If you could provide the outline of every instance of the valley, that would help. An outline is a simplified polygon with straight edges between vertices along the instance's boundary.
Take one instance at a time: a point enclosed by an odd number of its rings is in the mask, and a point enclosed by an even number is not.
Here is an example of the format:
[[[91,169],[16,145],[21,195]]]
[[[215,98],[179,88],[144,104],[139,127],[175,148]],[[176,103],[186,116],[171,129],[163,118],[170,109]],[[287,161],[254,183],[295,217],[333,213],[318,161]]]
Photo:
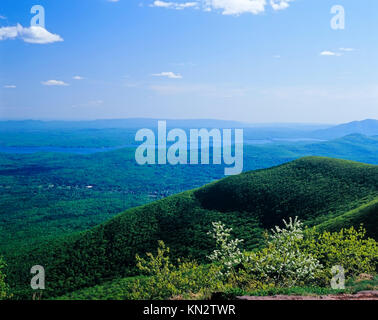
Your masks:
[[[135,147],[131,146],[93,153],[49,152],[25,153],[0,153],[0,252],[7,261],[9,280],[17,297],[30,297],[30,290],[22,279],[27,279],[29,265],[45,265],[50,281],[45,297],[54,297],[126,277],[139,275],[135,265],[135,254],[153,250],[158,240],[163,240],[171,248],[173,257],[187,257],[205,263],[212,246],[207,234],[211,222],[221,220],[235,229],[235,235],[245,240],[244,245],[245,250],[256,250],[264,244],[264,231],[290,217],[299,216],[306,226],[316,226],[321,230],[337,231],[345,227],[364,225],[368,236],[377,239],[377,226],[376,222],[378,187],[378,136],[368,136],[357,133],[325,141],[298,140],[244,145],[244,173],[224,179],[224,165],[208,165],[162,166],[154,165],[140,166],[135,163]],[[96,134],[103,135],[106,131],[99,130]],[[45,138],[48,142],[48,133],[44,132]]]

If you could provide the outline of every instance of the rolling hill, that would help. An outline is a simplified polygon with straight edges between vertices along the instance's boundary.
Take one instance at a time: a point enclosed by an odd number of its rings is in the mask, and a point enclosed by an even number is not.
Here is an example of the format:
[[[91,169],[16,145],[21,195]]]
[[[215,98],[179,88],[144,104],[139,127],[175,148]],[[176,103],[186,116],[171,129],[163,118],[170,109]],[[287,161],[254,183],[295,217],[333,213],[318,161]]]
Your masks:
[[[368,136],[373,136],[378,135],[378,120],[372,119],[365,119],[367,120],[349,122],[349,123],[342,124],[328,128],[315,131],[313,135],[319,138],[330,139],[339,138],[347,135],[354,134],[360,134]]]
[[[263,231],[281,223],[283,218],[297,216],[309,226],[320,225],[325,228],[334,229],[364,223],[371,237],[378,238],[376,223],[378,190],[378,166],[348,161],[317,157],[303,158],[272,168],[248,172],[219,180],[200,188],[185,192],[139,207],[130,209],[88,231],[48,242],[38,248],[7,256],[9,280],[17,297],[31,297],[28,287],[30,276],[30,267],[37,264],[45,266],[48,284],[44,293],[45,297],[58,296],[78,289],[97,285],[113,279],[136,275],[135,254],[154,250],[158,240],[162,240],[170,247],[173,256],[194,258],[202,262],[206,262],[206,256],[213,248],[212,239],[207,235],[212,221],[221,221],[232,227],[236,236],[245,240],[245,249],[252,250],[260,246],[263,240]]]
[[[205,185],[224,176],[224,165],[164,166],[140,166],[135,163],[135,148],[122,148],[122,149],[90,154],[78,154],[43,152],[28,154],[12,154],[0,153],[0,254],[17,251],[23,246],[31,247],[43,240],[89,229],[132,207],[139,206],[178,193]],[[245,145],[243,167],[245,171],[267,168],[285,163],[306,156],[322,156],[356,161],[378,165],[378,138],[355,134],[334,140],[318,143],[299,142],[283,143],[269,143],[262,145]]]
[[[367,136],[360,134],[350,134],[348,135],[328,141],[317,143],[308,143],[304,145],[294,144],[287,146],[287,149],[296,154],[304,156],[312,155],[336,158],[357,161],[366,163],[377,164],[378,162],[378,136]]]

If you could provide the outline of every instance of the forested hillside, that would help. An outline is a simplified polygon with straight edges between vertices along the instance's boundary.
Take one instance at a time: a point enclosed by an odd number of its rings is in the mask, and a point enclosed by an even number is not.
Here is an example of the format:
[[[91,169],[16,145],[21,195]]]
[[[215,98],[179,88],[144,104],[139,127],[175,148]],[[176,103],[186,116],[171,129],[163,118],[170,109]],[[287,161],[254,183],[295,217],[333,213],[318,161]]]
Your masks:
[[[152,166],[140,166],[135,163],[135,148],[124,148],[123,149],[91,154],[44,153],[24,154],[10,154],[0,153],[0,253],[15,252],[24,246],[37,245],[41,240],[51,239],[91,228],[109,219],[115,215],[129,208],[145,204],[171,195],[201,186],[224,176],[223,165]],[[350,135],[343,138],[319,143],[298,142],[286,143],[269,143],[262,145],[244,145],[244,171],[266,168],[285,163],[304,156],[314,155],[359,161],[365,163],[378,164],[378,137],[368,137],[361,135]],[[48,140],[45,133],[43,139]]]
[[[172,256],[194,258],[203,262],[212,248],[212,240],[207,234],[213,221],[221,221],[232,227],[236,236],[245,239],[244,248],[250,251],[261,246],[264,230],[280,223],[283,218],[297,216],[309,226],[328,223],[336,228],[364,223],[370,235],[377,239],[375,220],[371,218],[377,215],[377,206],[374,204],[378,196],[378,166],[325,158],[309,157],[268,169],[244,173],[238,176],[229,177],[197,189],[176,195],[139,207],[131,209],[88,231],[45,244],[33,250],[7,256],[9,280],[17,297],[30,297],[28,283],[30,266],[38,264],[45,266],[48,285],[44,293],[48,296],[56,296],[81,288],[92,286],[113,279],[136,274],[135,261],[135,254],[153,250],[158,240],[163,240],[172,250]],[[358,219],[343,219],[358,215]]]

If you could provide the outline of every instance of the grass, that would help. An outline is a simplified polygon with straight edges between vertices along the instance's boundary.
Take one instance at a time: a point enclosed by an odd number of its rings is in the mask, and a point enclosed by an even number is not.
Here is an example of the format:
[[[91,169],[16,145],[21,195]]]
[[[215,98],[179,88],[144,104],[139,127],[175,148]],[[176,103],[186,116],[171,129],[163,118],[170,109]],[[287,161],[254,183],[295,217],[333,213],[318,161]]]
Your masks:
[[[376,275],[371,278],[373,279],[365,279],[362,277],[353,279],[347,282],[346,286],[351,293],[356,293],[362,291],[374,290],[378,290],[378,275]]]
[[[236,288],[227,291],[221,294],[221,298],[229,300],[235,299],[238,296],[267,296],[282,295],[305,296],[335,295],[340,294],[354,294],[358,292],[363,291],[378,290],[378,275],[372,276],[366,275],[370,278],[371,277],[373,278],[364,280],[364,277],[358,277],[347,281],[345,289],[333,289],[330,287],[319,287],[315,286],[311,287],[307,286],[302,287],[282,288],[274,288],[264,289],[252,291],[247,291]]]

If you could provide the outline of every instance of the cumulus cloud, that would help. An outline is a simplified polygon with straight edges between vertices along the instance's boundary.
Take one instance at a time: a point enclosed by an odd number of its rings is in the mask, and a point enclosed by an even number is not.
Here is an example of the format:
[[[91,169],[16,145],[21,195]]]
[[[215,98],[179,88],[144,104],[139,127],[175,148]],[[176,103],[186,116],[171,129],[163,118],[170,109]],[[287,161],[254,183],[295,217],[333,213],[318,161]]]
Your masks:
[[[18,32],[17,27],[1,27],[0,30],[0,41],[3,40],[16,38],[18,36]]]
[[[161,77],[166,77],[172,79],[180,79],[183,77],[179,74],[176,74],[172,72],[160,72],[162,73],[152,74],[152,76]]]
[[[77,75],[72,78],[75,80],[83,80],[84,78],[84,77]]]
[[[223,15],[239,15],[245,13],[259,14],[265,11],[266,0],[205,0],[205,6],[208,11],[213,9],[216,10],[221,10]]]
[[[66,86],[70,85],[64,82],[65,81],[55,80],[49,80],[47,81],[40,82],[44,85],[47,86]]]
[[[215,11],[219,11],[224,15],[239,15],[244,13],[259,14],[265,11],[266,7],[270,5],[274,11],[281,10],[285,9],[289,7],[289,3],[295,0],[200,0],[189,2],[174,2],[168,1],[156,0],[149,6],[156,7],[167,8],[181,10],[179,9],[192,8],[201,8],[207,12],[215,10]]]
[[[4,85],[4,88],[11,89],[17,88],[16,87],[16,85]]]
[[[16,26],[4,27],[0,27],[0,40],[14,39],[18,38],[22,40],[27,43],[40,44],[45,44],[64,41],[59,35],[51,33],[44,28],[38,26],[24,27],[18,23]]]

